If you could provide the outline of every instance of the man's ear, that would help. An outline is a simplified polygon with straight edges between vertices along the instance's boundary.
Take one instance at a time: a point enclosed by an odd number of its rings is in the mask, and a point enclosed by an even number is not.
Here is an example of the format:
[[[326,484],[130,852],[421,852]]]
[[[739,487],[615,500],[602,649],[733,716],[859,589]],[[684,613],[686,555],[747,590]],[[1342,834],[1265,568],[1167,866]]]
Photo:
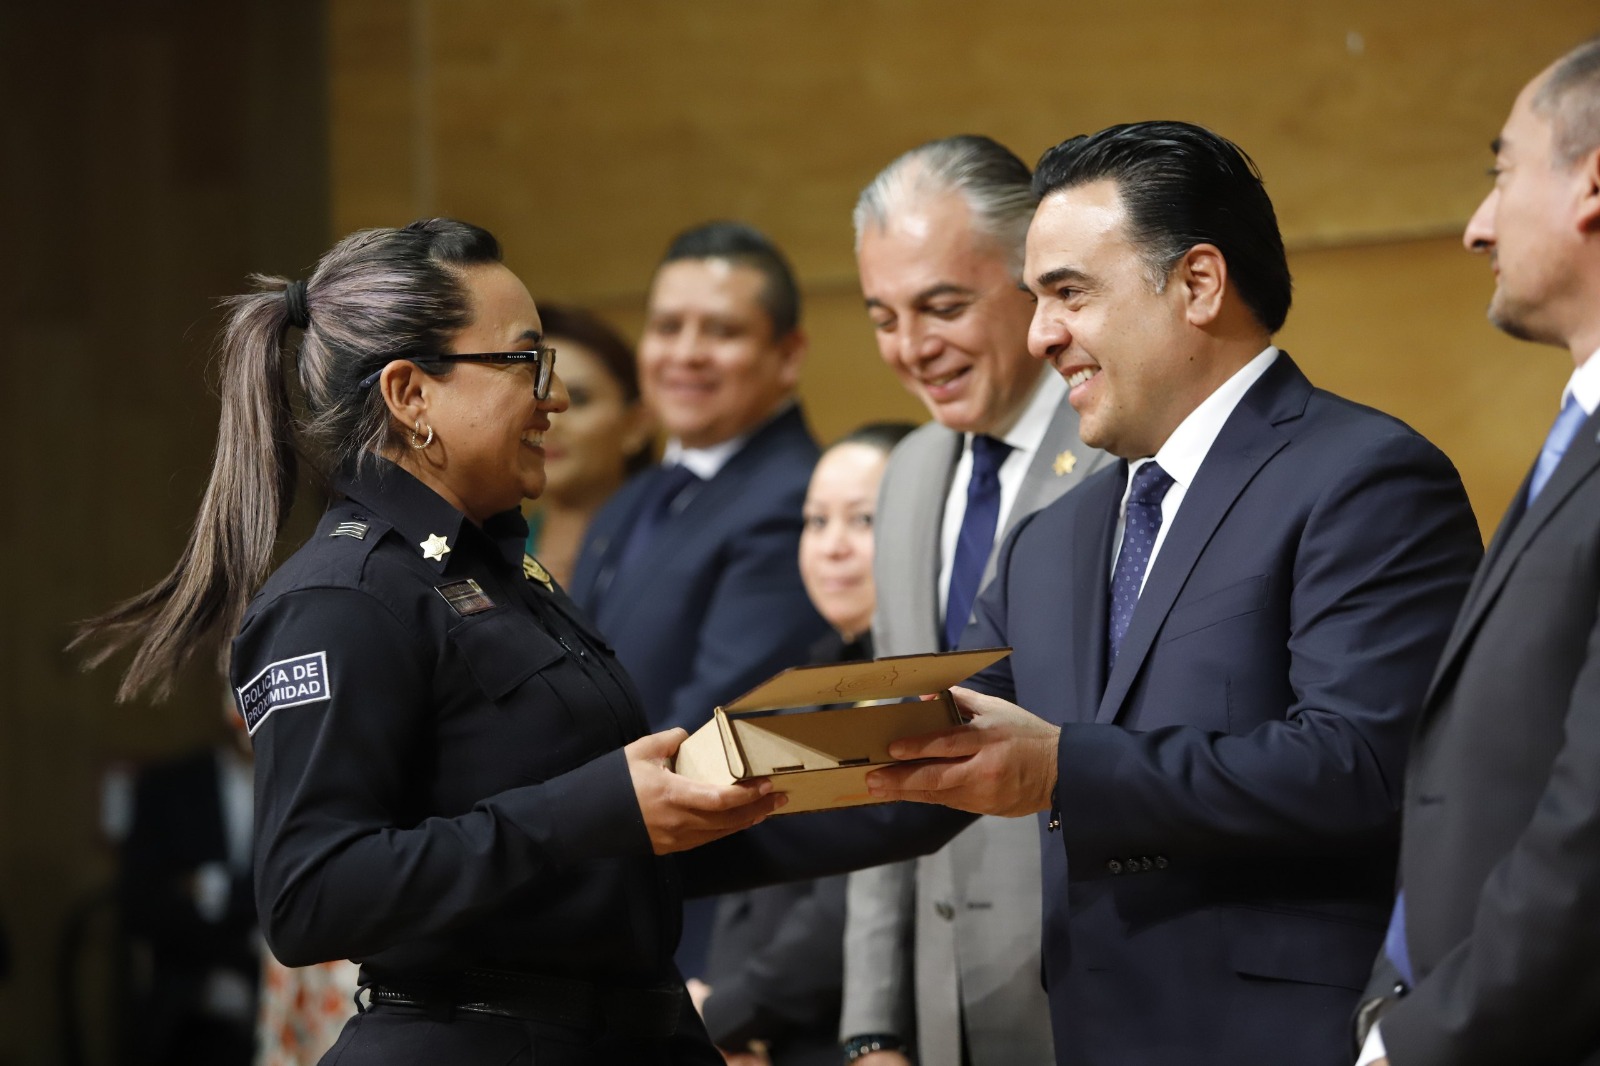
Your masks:
[[[1207,326],[1214,322],[1221,313],[1227,288],[1227,264],[1220,250],[1213,244],[1201,243],[1191,247],[1174,269],[1172,284],[1181,285],[1185,301],[1187,321],[1196,326]]]
[[[809,340],[803,329],[798,326],[778,340],[777,344],[782,364],[780,379],[787,390],[791,391],[798,386],[800,372],[809,348]]]
[[[1575,166],[1575,179],[1578,183],[1577,223],[1581,233],[1600,236],[1600,147],[1596,147],[1578,160]]]
[[[409,360],[397,359],[387,364],[379,375],[377,386],[393,418],[403,426],[413,428],[426,422],[430,377]]]

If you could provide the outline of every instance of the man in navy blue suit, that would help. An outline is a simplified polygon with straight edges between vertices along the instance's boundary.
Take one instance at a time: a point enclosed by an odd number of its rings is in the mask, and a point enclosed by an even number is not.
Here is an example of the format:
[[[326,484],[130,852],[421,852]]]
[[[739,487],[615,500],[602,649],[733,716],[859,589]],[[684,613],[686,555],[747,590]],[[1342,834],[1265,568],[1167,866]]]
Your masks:
[[[803,501],[819,452],[793,394],[806,350],[797,284],[782,254],[763,234],[736,222],[711,222],[686,231],[672,242],[654,276],[639,357],[641,392],[668,435],[663,462],[629,481],[594,518],[576,564],[570,594],[593,620],[636,682],[652,729],[699,728],[717,705],[729,702],[780,669],[805,663],[810,649],[828,629],[805,593],[797,565]],[[700,973],[711,923],[709,904],[688,910],[680,964],[687,977]]]
[[[962,645],[1014,645],[1014,654],[958,692],[969,726],[896,746],[896,757],[945,760],[876,772],[874,792],[985,813],[1039,816],[1044,860],[1044,972],[1059,1064],[1334,1066],[1348,1061],[1347,1023],[1385,926],[1393,886],[1398,805],[1409,730],[1482,546],[1459,476],[1439,450],[1397,420],[1316,389],[1271,339],[1289,311],[1291,282],[1274,213],[1252,162],[1232,143],[1187,123],[1161,122],[1118,127],[1067,141],[1044,154],[1033,180],[1040,204],[1027,237],[1025,283],[1037,301],[1029,349],[1066,377],[1084,440],[1123,459],[1015,529]]]

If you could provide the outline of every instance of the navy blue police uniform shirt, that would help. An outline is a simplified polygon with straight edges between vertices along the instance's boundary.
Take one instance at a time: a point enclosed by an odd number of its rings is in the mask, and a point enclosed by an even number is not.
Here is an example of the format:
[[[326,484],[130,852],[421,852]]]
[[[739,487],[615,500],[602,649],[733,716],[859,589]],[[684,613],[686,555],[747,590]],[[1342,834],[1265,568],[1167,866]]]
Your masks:
[[[526,525],[514,510],[477,527],[416,478],[377,458],[335,484],[345,498],[332,505],[309,541],[271,577],[250,605],[232,655],[233,686],[256,750],[256,893],[264,933],[276,956],[290,966],[347,957],[362,963],[366,980],[381,982],[485,967],[642,986],[672,979],[671,956],[681,917],[676,865],[653,856],[621,747],[647,731],[638,695],[614,656],[563,592],[523,553]]]

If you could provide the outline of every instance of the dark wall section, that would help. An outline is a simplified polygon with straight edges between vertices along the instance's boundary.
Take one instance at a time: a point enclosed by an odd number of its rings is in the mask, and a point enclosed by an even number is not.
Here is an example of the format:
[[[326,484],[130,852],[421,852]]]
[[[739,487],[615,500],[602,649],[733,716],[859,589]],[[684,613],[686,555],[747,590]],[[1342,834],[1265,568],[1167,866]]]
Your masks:
[[[203,655],[164,707],[112,705],[115,669],[84,677],[63,650],[72,622],[158,580],[179,551],[208,469],[216,416],[210,345],[218,322],[215,300],[240,289],[251,270],[301,275],[329,242],[325,14],[323,0],[157,1],[67,0],[52,4],[0,3],[0,481],[0,558],[4,558],[0,618],[0,915],[11,945],[11,974],[0,986],[0,1065],[41,1066],[62,1061],[58,985],[61,942],[69,919],[110,878],[111,852],[99,837],[99,781],[107,764],[183,749],[212,734],[219,712],[222,686]],[[106,1046],[93,1011],[100,996],[92,925],[82,995],[91,1007],[88,1051]]]

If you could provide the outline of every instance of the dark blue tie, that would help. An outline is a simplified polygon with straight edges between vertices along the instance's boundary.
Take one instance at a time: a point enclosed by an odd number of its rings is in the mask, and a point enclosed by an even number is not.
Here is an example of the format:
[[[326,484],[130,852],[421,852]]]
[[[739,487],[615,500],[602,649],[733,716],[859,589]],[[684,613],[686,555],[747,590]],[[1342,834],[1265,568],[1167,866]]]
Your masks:
[[[1114,664],[1123,639],[1129,627],[1162,522],[1161,503],[1174,481],[1156,462],[1150,460],[1134,474],[1127,502],[1123,538],[1112,576],[1109,612],[1109,649],[1108,664]]]
[[[653,484],[648,487],[618,565],[624,567],[641,554],[665,520],[674,512],[673,506],[687,487],[702,480],[684,465],[673,465],[662,469]]]
[[[998,471],[1012,449],[1010,445],[992,437],[980,435],[972,439],[972,468],[967,490],[967,499],[954,556],[944,619],[943,650],[956,647],[969,618],[992,547],[999,517],[1001,491]]]
[[[1588,417],[1574,395],[1570,395],[1551,428],[1534,468],[1529,484],[1528,501],[1530,505],[1546,484],[1581,427]]]

